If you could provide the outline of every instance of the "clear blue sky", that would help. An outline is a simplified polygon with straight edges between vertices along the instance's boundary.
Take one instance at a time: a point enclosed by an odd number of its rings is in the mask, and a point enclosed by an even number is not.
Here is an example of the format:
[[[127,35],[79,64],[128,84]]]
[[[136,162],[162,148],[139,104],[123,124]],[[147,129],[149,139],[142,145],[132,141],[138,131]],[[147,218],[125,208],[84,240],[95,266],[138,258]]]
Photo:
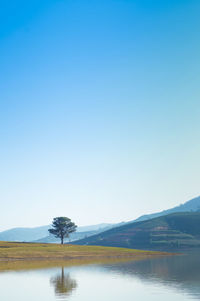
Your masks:
[[[200,194],[200,84],[200,0],[93,0],[33,1],[11,0],[0,3],[0,200],[1,204],[0,217],[0,230],[17,226],[36,226],[50,223],[53,217],[62,215],[69,217],[80,226],[102,222],[117,222],[131,220],[143,214],[162,210],[179,204]]]

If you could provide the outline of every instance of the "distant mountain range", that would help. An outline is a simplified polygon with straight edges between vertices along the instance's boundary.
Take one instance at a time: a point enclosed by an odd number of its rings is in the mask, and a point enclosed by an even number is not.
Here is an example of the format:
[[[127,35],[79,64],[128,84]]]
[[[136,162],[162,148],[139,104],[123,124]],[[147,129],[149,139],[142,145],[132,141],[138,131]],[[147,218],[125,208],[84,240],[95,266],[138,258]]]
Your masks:
[[[95,225],[80,227],[78,227],[76,232],[72,233],[70,236],[70,238],[66,238],[65,240],[65,244],[67,242],[74,242],[74,241],[89,237],[93,235],[97,234],[110,229],[116,226],[115,224],[108,224],[104,223],[102,224]],[[48,233],[48,235],[39,239],[35,240],[33,240],[33,242],[44,243],[55,243],[60,242],[60,239],[56,238],[52,235],[49,235]]]
[[[97,243],[92,239],[98,239],[98,244],[101,244],[99,239],[103,235],[115,231],[119,232],[125,228],[122,227],[129,227],[129,225],[138,224],[138,222],[142,222],[164,216],[174,213],[187,212],[193,213],[196,212],[200,212],[200,196],[185,203],[170,209],[160,212],[142,216],[137,219],[132,221],[115,224],[111,224],[105,223],[95,225],[91,225],[77,228],[77,232],[72,234],[70,237],[70,242],[78,241],[78,243]],[[37,242],[52,243],[60,241],[48,233],[48,229],[52,226],[48,225],[46,226],[31,228],[15,228],[0,232],[0,241],[5,241]],[[120,240],[120,246],[127,246],[131,247],[132,243],[128,243],[132,239],[126,237],[127,240],[127,244],[126,244]],[[150,247],[155,247],[155,243],[154,246],[147,245]],[[112,245],[116,245],[115,244],[112,240]],[[120,239],[118,235],[116,239]],[[140,237],[141,241],[142,239],[141,235]],[[68,242],[68,240],[65,241]]]
[[[170,209],[166,210],[156,213],[145,215],[142,216],[135,220],[136,221],[142,221],[150,219],[161,216],[167,215],[172,213],[181,212],[195,212],[200,211],[200,196],[195,198],[194,198],[186,202],[185,203]]]
[[[0,241],[10,241],[29,242],[55,242],[60,241],[52,236],[52,234],[50,237],[48,230],[51,226],[52,225],[47,225],[45,226],[38,227],[32,228],[14,228],[1,232],[0,233]],[[78,227],[76,233],[72,234],[71,239],[72,242],[75,239],[79,239],[92,235],[99,233],[105,230],[107,230],[114,226],[113,224],[103,223],[102,224],[86,226]]]
[[[26,242],[39,239],[40,238],[48,235],[48,231],[49,227],[48,225],[46,226],[44,226],[32,228],[14,228],[1,232],[0,233],[0,241],[17,241],[21,242],[26,241]]]

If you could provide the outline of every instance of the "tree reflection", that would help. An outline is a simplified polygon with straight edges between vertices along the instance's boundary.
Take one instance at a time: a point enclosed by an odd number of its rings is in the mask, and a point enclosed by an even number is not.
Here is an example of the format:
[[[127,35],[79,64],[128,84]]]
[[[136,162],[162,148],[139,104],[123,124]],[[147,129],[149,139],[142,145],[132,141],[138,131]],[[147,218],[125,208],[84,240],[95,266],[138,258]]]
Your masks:
[[[62,267],[61,271],[61,275],[57,275],[51,278],[50,281],[51,285],[53,285],[55,290],[55,295],[58,297],[62,298],[66,298],[72,294],[73,290],[75,290],[77,286],[77,281],[71,278],[69,273],[68,272],[66,276],[64,273],[64,268]]]

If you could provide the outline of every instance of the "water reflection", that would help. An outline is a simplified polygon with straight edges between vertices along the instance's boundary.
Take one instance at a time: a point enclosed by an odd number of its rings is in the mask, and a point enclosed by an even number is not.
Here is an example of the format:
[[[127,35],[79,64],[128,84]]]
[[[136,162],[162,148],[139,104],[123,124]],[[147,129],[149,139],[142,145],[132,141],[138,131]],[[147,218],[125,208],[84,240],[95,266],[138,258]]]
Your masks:
[[[138,300],[147,301],[166,301],[170,300],[183,301],[190,301],[196,299],[200,300],[200,252],[185,255],[164,257],[140,261],[107,263],[84,265],[71,265],[68,263],[51,263],[25,263],[15,266],[13,262],[13,271],[8,264],[3,268],[0,263],[1,300],[8,301],[14,300],[17,301],[41,301],[45,300],[52,301],[58,300],[83,301],[100,301],[104,300],[115,301],[120,301],[124,299],[127,301]],[[12,289],[10,289],[10,283],[12,283]]]
[[[69,273],[68,272],[65,276],[64,267],[62,267],[61,270],[61,274],[58,274],[50,279],[50,284],[55,287],[54,288],[56,297],[63,299],[64,299],[68,298],[77,287],[77,281],[71,278]]]
[[[103,267],[108,271],[113,272],[117,274],[121,274],[139,278],[143,282],[155,284],[161,284],[168,287],[175,288],[180,291],[184,292],[196,298],[200,298],[200,251],[196,252],[191,252],[186,255],[182,255],[166,257],[135,262],[123,263],[115,265],[107,265]]]

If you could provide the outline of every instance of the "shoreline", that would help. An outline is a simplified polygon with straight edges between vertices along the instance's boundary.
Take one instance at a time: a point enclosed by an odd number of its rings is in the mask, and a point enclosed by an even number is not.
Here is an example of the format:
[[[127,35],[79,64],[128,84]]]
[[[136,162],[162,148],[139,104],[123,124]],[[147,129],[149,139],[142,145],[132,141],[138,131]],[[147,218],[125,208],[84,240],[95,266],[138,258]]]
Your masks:
[[[155,251],[138,250],[123,248],[112,247],[94,246],[84,246],[68,244],[65,245],[53,244],[27,243],[5,242],[0,242],[0,266],[2,262],[19,262],[50,261],[48,262],[57,261],[71,262],[74,261],[88,261],[111,260],[141,260],[158,257],[169,256],[176,255],[172,253]]]
[[[168,256],[179,255],[176,253],[168,253],[160,252],[162,253],[152,254],[147,254],[136,256],[138,255],[108,255],[92,256],[94,255],[83,256],[69,257],[71,256],[55,257],[19,257],[21,258],[15,257],[0,257],[0,263],[3,262],[26,261],[34,262],[35,261],[49,261],[49,262],[57,260],[59,261],[63,261],[82,260],[86,260],[105,259],[125,259],[136,260],[140,259],[141,260],[151,258],[155,258]]]

